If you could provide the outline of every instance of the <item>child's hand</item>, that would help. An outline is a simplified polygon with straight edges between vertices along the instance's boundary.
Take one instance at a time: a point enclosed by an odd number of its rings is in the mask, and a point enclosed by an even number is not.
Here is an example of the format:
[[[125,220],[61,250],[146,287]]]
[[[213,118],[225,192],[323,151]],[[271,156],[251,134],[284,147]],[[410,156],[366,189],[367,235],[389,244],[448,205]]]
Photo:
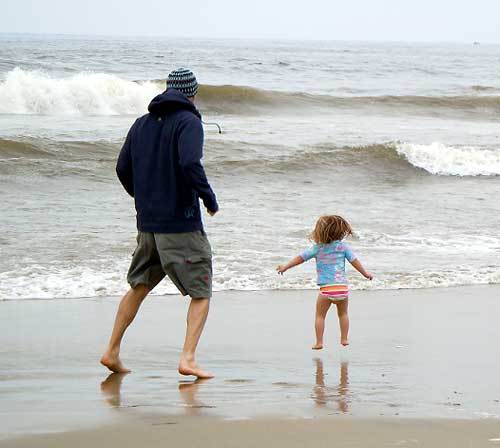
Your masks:
[[[283,275],[286,270],[287,270],[285,265],[278,265],[276,269],[276,271],[279,273],[277,274]]]
[[[276,269],[277,273],[281,275],[282,275],[288,270],[298,265],[303,263],[304,261],[301,256],[296,256],[296,257],[289,261],[287,264],[283,265],[278,265]]]
[[[366,272],[364,275],[365,278],[371,281],[372,279],[373,281],[373,274],[369,272]]]

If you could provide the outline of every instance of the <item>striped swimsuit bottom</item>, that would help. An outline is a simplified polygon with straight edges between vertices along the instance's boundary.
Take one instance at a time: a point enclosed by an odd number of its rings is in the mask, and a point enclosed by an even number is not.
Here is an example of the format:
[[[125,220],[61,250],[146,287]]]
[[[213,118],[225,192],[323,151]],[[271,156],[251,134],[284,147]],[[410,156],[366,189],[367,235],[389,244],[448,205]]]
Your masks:
[[[347,284],[335,284],[333,285],[326,285],[320,286],[320,294],[331,300],[341,300],[348,299],[349,289]]]

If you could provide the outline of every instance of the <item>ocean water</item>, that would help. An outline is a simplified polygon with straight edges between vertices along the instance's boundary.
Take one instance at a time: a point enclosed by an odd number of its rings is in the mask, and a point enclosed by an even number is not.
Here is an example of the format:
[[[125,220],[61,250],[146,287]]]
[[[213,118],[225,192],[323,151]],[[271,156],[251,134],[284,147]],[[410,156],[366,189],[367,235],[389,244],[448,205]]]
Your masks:
[[[215,290],[245,290],[314,288],[315,279],[313,262],[278,277],[273,268],[309,245],[307,236],[319,214],[338,213],[350,220],[357,234],[351,243],[364,265],[376,275],[371,283],[350,270],[353,289],[425,288],[500,282],[500,45],[218,40],[0,35],[0,300],[95,297],[122,294],[126,288],[125,275],[135,242],[134,204],[119,185],[114,172],[115,161],[127,131],[137,116],[145,113],[150,99],[163,90],[168,71],[183,65],[193,69],[202,85],[197,103],[206,121],[220,123],[222,135],[213,124],[205,126],[205,168],[221,204],[220,214],[206,220],[206,228],[214,248]],[[154,291],[159,294],[176,292],[167,280]]]

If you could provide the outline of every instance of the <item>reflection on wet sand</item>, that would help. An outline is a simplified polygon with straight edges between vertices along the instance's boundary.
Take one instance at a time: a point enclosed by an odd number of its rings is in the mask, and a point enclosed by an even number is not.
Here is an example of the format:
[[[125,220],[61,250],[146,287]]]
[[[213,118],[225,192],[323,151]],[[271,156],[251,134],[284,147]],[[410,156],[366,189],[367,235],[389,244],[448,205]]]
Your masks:
[[[312,397],[318,407],[326,407],[331,402],[336,402],[338,406],[338,410],[342,413],[346,413],[349,411],[348,398],[349,393],[348,382],[348,362],[345,361],[341,363],[340,372],[340,380],[338,386],[334,389],[325,385],[325,377],[322,358],[315,358],[316,372],[316,383],[313,389]]]
[[[197,398],[198,390],[201,384],[208,380],[199,379],[194,381],[180,381],[178,387],[180,398],[184,403],[187,415],[199,415],[202,409],[211,408],[215,406],[210,406],[200,402]],[[113,407],[120,407],[122,402],[121,391],[122,382],[124,378],[129,373],[111,373],[101,384],[101,390],[105,399],[106,403]]]
[[[206,405],[201,402],[197,399],[197,395],[199,387],[201,384],[208,381],[207,379],[198,379],[191,382],[180,381],[178,386],[180,397],[184,401],[187,415],[199,415],[202,413],[202,409],[207,408],[211,408],[215,406]]]
[[[113,407],[119,407],[121,404],[121,388],[122,382],[124,378],[129,373],[111,373],[101,384],[101,390],[104,396],[107,403]]]

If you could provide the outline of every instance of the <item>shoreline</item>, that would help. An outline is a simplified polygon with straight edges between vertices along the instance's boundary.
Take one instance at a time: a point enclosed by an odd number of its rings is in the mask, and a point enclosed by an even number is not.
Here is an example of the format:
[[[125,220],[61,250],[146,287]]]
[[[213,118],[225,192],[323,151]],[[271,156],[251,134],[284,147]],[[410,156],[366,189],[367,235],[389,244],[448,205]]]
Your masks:
[[[464,288],[468,289],[483,288],[500,288],[500,283],[478,283],[476,284],[469,284],[445,286],[407,287],[373,289],[369,288],[361,289],[350,289],[350,295],[355,294],[389,293],[407,291],[444,291],[459,290]],[[241,294],[256,294],[267,293],[271,294],[278,293],[312,293],[317,292],[319,287],[313,288],[285,288],[263,289],[237,289],[213,290],[213,301],[218,295]],[[96,295],[92,296],[70,297],[63,297],[43,298],[39,297],[21,298],[8,298],[0,300],[0,304],[4,302],[33,302],[72,301],[79,301],[118,300],[122,298],[122,295]],[[151,292],[148,297],[156,299],[161,298],[182,297],[178,292],[158,294]],[[124,282],[124,294],[130,286]]]

